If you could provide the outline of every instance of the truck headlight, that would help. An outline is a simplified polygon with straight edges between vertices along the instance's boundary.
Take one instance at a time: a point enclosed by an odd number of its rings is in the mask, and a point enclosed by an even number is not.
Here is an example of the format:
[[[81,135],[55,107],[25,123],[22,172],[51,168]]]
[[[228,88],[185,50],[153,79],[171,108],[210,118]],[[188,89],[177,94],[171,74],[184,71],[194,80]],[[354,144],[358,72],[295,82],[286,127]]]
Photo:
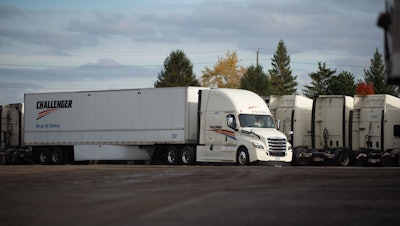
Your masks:
[[[288,145],[288,151],[292,151],[292,146],[289,142]]]
[[[256,142],[252,142],[253,147],[257,149],[264,149],[264,146],[263,145]]]

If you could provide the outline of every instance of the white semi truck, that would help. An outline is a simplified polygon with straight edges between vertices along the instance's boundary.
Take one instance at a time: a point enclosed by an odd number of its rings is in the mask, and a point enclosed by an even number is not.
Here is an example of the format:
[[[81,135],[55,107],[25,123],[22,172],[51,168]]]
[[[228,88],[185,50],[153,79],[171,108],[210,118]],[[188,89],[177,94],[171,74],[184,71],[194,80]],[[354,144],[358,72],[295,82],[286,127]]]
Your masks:
[[[372,95],[351,97],[330,95],[323,95],[316,97],[312,100],[304,97],[292,95],[284,96],[270,96],[270,107],[273,118],[284,122],[280,130],[287,135],[293,146],[293,165],[307,165],[322,164],[346,166],[354,164],[363,165],[380,164],[386,166],[399,164],[400,144],[400,99],[389,95]]]
[[[3,162],[17,163],[25,159],[32,159],[44,164],[61,164],[73,161],[102,160],[129,160],[162,161],[168,164],[192,164],[196,162],[218,162],[235,163],[242,165],[259,162],[269,162],[290,163],[292,159],[291,145],[287,141],[286,136],[277,130],[269,110],[262,98],[250,91],[235,89],[213,89],[197,87],[178,87],[176,88],[155,88],[120,90],[75,92],[39,93],[25,94],[24,105],[20,104],[18,109],[11,111],[9,105],[2,106],[1,127],[1,147],[4,158]],[[16,138],[19,142],[9,142]],[[10,130],[19,130],[19,134]]]

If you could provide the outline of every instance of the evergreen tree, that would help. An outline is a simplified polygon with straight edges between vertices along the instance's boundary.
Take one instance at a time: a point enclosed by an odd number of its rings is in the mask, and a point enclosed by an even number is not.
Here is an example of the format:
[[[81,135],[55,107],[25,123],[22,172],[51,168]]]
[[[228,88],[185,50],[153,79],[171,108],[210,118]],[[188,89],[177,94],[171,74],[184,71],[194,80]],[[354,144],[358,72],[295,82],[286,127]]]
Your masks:
[[[329,94],[329,85],[331,77],[336,73],[336,70],[332,70],[328,68],[326,68],[326,63],[324,62],[325,63],[318,62],[318,72],[313,72],[308,74],[309,76],[312,80],[310,85],[305,85],[305,89],[302,89],[303,94],[308,98],[312,98],[316,95],[325,95]]]
[[[158,80],[154,83],[154,87],[169,87],[190,86],[200,86],[200,84],[193,72],[193,65],[190,60],[190,59],[186,57],[185,53],[181,50],[177,50],[171,52],[169,56],[165,59],[164,64],[164,69],[158,75]]]
[[[287,95],[296,93],[297,81],[296,83],[297,76],[292,76],[292,72],[290,68],[290,56],[288,55],[286,47],[282,39],[278,44],[277,49],[271,61],[272,66],[272,70],[269,70],[270,79],[271,87],[271,94],[278,95]]]
[[[261,96],[266,96],[271,94],[270,91],[269,83],[268,78],[265,73],[264,74],[263,68],[260,64],[256,66],[252,65],[247,68],[247,69],[244,75],[241,79],[240,88],[243,89],[249,90],[254,92]]]
[[[345,71],[343,71],[337,75],[338,76],[334,75],[329,79],[328,86],[328,94],[336,95],[340,95],[353,96],[356,94],[356,85],[354,80],[355,78],[353,74],[349,72]]]
[[[364,69],[364,74],[365,82],[368,84],[373,84],[375,91],[376,94],[389,94],[394,96],[398,96],[399,92],[398,88],[394,85],[390,85],[386,84],[385,79],[385,67],[384,62],[382,56],[379,52],[377,48],[376,50],[373,57],[370,61],[370,66],[368,70]]]

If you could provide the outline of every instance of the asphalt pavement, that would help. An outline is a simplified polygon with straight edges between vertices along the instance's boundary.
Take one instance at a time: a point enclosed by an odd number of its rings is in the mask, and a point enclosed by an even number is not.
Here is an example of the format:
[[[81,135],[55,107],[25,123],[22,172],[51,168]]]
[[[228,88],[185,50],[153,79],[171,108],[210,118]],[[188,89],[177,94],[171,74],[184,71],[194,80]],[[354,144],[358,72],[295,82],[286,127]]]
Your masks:
[[[347,167],[325,167],[221,166],[171,166],[137,165],[84,165],[44,166],[40,165],[14,166],[0,165],[0,225],[179,225],[325,225],[380,225],[399,225],[400,201],[400,168],[391,168],[373,167],[369,168]]]

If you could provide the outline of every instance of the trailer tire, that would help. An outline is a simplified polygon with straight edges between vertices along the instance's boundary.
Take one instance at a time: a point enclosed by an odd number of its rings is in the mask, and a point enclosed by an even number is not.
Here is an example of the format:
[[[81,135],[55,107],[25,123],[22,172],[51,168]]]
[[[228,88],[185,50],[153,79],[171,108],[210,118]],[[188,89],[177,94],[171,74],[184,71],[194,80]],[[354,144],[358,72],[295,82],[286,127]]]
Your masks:
[[[174,146],[169,146],[167,149],[166,153],[166,157],[165,159],[167,164],[170,165],[178,165],[180,163],[180,159],[179,157],[181,156],[179,150]]]
[[[52,150],[51,155],[51,164],[55,165],[59,165],[64,164],[65,156],[65,154],[63,150],[59,147],[56,147]]]
[[[303,148],[298,148],[293,151],[293,159],[292,161],[294,166],[309,166],[310,164],[310,159],[306,157],[304,157],[304,153],[308,152],[307,151],[307,149]]]
[[[237,152],[236,163],[236,164],[241,166],[248,165],[249,165],[250,161],[249,159],[249,155],[247,149],[244,147],[240,147]]]
[[[39,158],[40,164],[45,165],[49,165],[51,161],[51,155],[50,151],[46,148],[41,148],[39,151]]]
[[[195,154],[195,152],[193,148],[194,147],[186,146],[181,150],[181,163],[184,165],[192,165],[194,164],[196,159]]]
[[[335,164],[338,166],[350,166],[352,162],[352,158],[350,153],[348,151],[344,150],[337,150],[335,154]]]

